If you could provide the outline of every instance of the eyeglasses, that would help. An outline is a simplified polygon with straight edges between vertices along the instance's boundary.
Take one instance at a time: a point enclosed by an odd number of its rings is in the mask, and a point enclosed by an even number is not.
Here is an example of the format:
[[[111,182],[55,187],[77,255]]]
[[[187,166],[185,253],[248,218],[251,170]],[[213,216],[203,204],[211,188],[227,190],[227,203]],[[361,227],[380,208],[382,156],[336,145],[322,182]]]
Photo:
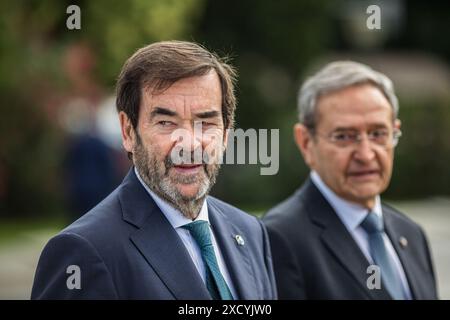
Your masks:
[[[324,136],[319,134],[318,135],[325,138],[331,142],[339,147],[343,147],[354,146],[362,141],[363,135],[367,135],[368,140],[375,145],[386,147],[396,147],[403,132],[397,129],[393,131],[387,129],[381,128],[383,129],[375,129],[370,131],[365,134],[354,130],[342,131],[336,131]]]

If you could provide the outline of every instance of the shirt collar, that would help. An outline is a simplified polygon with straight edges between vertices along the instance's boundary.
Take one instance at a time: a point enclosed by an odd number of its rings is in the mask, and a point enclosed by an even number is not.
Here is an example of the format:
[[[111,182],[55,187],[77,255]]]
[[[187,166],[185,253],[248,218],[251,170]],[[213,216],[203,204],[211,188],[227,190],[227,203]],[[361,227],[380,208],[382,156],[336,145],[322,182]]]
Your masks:
[[[184,216],[181,212],[166,201],[160,197],[150,189],[142,179],[137,170],[134,166],[134,171],[138,179],[147,192],[148,192],[174,229],[180,228],[185,225],[192,222],[192,220]],[[209,222],[208,206],[205,199],[202,206],[198,216],[195,221],[201,220]]]
[[[323,181],[319,175],[316,171],[312,170],[310,174],[311,179],[315,185],[330,204],[333,208],[343,223],[349,231],[353,231],[359,226],[366,216],[369,211],[368,209],[359,204],[348,201],[340,197],[333,192]],[[380,196],[378,194],[375,199],[375,204],[371,211],[375,213],[382,219],[382,212]]]

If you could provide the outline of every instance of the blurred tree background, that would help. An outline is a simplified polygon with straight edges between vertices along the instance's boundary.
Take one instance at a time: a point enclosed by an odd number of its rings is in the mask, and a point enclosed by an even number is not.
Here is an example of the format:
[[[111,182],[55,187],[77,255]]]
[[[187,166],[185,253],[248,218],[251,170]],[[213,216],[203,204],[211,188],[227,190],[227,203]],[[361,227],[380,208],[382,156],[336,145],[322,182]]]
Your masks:
[[[311,0],[259,1],[155,0],[109,1],[16,0],[0,2],[0,88],[1,106],[0,129],[0,217],[37,216],[62,213],[67,209],[63,194],[62,153],[66,141],[56,120],[60,103],[70,91],[70,80],[63,70],[64,52],[73,43],[86,43],[95,53],[95,83],[109,94],[113,93],[115,80],[125,60],[138,48],[155,41],[174,39],[197,41],[220,55],[230,55],[239,72],[236,128],[280,129],[280,169],[276,176],[260,176],[260,165],[224,165],[213,193],[228,202],[255,211],[267,209],[289,195],[304,181],[308,171],[292,140],[292,127],[296,120],[296,97],[299,85],[311,72],[332,59],[352,59],[367,63],[390,76],[397,88],[401,106],[400,113],[404,135],[397,149],[396,163],[392,183],[385,196],[391,198],[413,198],[439,195],[450,196],[450,68],[450,37],[445,36],[450,29],[450,12],[448,2],[399,1],[337,1]],[[382,30],[367,30],[365,22],[367,16],[365,9],[370,4],[379,4],[382,9]],[[66,7],[76,3],[81,9],[81,30],[68,30],[66,26]]]

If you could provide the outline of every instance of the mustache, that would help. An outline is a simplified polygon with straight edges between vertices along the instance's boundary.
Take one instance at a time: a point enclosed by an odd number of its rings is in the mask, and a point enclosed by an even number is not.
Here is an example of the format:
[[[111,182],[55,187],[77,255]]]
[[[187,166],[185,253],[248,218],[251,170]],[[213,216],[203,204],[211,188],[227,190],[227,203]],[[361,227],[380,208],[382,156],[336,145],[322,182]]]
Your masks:
[[[165,157],[164,161],[167,168],[172,167],[176,165],[187,164],[194,164],[201,165],[201,164],[205,165],[210,163],[210,156],[207,152],[203,152],[202,148],[199,148],[189,152],[181,148],[175,155],[176,163],[173,162],[172,156],[174,156],[172,152]]]
[[[181,163],[176,163],[176,164],[173,162],[171,154],[169,154],[164,158],[165,174],[167,175],[170,168],[184,163],[187,164],[195,164],[202,165],[205,172],[209,177],[210,174],[208,168],[209,167],[214,165],[209,164],[209,155],[206,153],[201,152],[201,148],[200,150],[196,150],[189,152],[187,152],[181,149],[179,153],[180,159],[181,157],[184,161]],[[197,161],[198,159],[198,154],[202,155],[201,156],[201,162]]]

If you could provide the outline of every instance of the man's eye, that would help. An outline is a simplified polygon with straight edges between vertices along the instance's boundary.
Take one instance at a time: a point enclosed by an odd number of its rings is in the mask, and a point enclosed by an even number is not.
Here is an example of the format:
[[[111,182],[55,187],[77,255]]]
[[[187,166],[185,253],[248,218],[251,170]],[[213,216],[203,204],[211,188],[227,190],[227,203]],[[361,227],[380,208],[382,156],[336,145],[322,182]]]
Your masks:
[[[160,121],[159,120],[158,125],[165,127],[168,127],[174,125],[174,123],[170,121]]]
[[[374,139],[382,139],[388,136],[388,132],[385,130],[375,130],[371,132],[368,135]]]
[[[203,127],[208,127],[215,126],[215,123],[213,122],[202,121],[201,124]]]
[[[337,133],[333,135],[334,140],[339,141],[348,141],[352,140],[353,136],[354,136],[353,134],[345,133]]]

